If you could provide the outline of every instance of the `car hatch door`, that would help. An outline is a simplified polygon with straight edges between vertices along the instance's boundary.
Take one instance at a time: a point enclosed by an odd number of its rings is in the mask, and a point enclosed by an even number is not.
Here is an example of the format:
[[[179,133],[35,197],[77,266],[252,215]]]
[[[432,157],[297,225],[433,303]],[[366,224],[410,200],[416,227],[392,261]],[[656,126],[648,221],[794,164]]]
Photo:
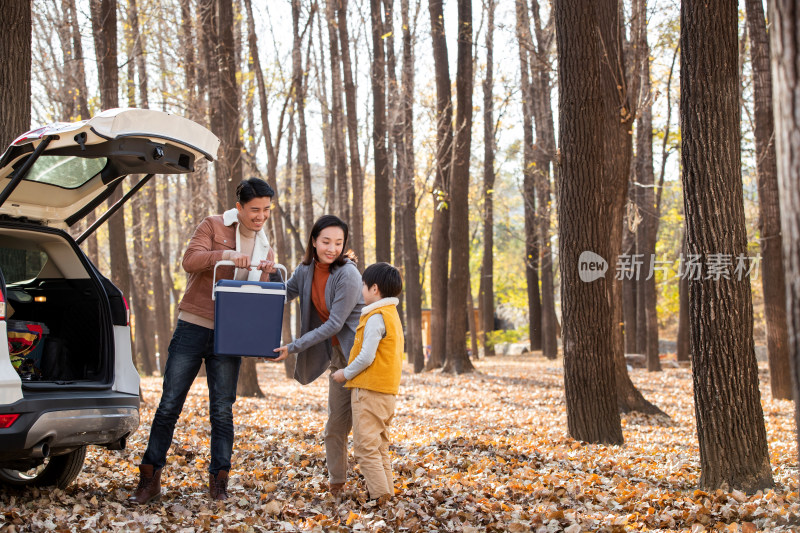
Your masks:
[[[57,123],[28,132],[15,140],[0,159],[0,216],[35,222],[64,229],[75,224],[112,193],[125,176],[133,174],[177,174],[193,172],[196,159],[202,157],[212,161],[216,156],[220,141],[208,129],[188,119],[156,110],[126,108],[107,110],[89,120],[72,123]]]

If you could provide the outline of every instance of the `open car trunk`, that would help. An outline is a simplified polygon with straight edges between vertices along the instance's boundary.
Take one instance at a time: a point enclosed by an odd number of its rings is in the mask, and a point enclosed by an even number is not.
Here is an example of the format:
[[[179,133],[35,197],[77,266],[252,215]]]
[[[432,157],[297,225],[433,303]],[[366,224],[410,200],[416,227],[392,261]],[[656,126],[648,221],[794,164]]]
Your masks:
[[[113,358],[112,317],[102,280],[82,254],[61,231],[44,228],[40,230],[16,228],[5,225],[0,228],[0,269],[5,282],[5,294],[9,351],[11,362],[22,380],[23,388],[44,389],[54,386],[72,385],[78,387],[103,388],[109,387],[112,379]]]

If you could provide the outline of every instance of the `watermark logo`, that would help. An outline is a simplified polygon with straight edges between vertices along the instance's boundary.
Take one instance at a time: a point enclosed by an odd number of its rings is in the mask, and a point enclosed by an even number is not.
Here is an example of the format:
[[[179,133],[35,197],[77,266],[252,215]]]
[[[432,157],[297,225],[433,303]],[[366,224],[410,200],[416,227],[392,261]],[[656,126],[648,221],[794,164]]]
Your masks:
[[[596,253],[589,251],[583,251],[579,257],[579,275],[581,280],[588,283],[604,277],[608,269],[608,262]]]
[[[760,255],[710,253],[705,255],[691,254],[681,254],[677,260],[658,259],[655,254],[650,255],[650,261],[645,261],[645,254],[620,254],[615,265],[615,279],[620,281],[629,280],[652,279],[656,273],[660,271],[662,280],[682,279],[695,280],[711,280],[715,281],[730,280],[758,279],[761,259]],[[600,256],[591,251],[583,251],[579,258],[579,274],[582,281],[591,282],[605,276],[609,264]]]

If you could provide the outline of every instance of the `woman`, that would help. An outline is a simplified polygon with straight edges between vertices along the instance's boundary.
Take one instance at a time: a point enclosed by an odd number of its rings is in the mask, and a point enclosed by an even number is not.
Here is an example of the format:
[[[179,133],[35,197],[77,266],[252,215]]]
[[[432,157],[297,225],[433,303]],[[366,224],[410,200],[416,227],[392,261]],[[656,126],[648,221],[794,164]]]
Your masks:
[[[329,380],[328,415],[324,434],[330,491],[335,495],[341,492],[346,481],[347,469],[347,440],[352,424],[349,390],[330,377],[337,370],[346,367],[363,305],[362,280],[351,251],[345,252],[349,227],[340,219],[332,215],[324,215],[317,220],[311,231],[304,258],[287,283],[287,299],[300,298],[301,320],[301,336],[293,342],[274,350],[280,354],[276,360],[285,359],[289,353],[298,353],[294,378],[302,384],[310,383],[330,368]]]

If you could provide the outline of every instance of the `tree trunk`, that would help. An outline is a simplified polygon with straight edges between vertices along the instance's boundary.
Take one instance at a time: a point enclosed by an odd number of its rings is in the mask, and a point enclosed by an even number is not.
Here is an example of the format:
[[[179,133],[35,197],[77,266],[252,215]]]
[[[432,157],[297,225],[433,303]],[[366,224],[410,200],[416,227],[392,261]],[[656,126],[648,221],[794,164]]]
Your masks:
[[[781,219],[783,238],[783,257],[786,280],[786,300],[788,339],[788,350],[792,372],[795,404],[795,421],[800,428],[800,347],[800,186],[800,160],[797,156],[800,151],[800,118],[797,114],[797,103],[800,99],[800,71],[797,66],[800,49],[796,38],[800,31],[800,13],[795,2],[788,0],[770,0],[768,5],[771,24],[771,47],[772,71],[774,75],[774,100],[775,132]]]
[[[632,137],[633,115],[630,111],[630,93],[626,88],[624,50],[621,37],[623,20],[622,13],[611,0],[607,0],[595,14],[601,18],[599,23],[602,54],[600,75],[605,105],[602,111],[604,123],[605,182],[608,195],[608,210],[604,215],[610,222],[609,263],[615,265],[622,246],[623,224],[629,178],[631,173]],[[612,340],[617,404],[621,412],[635,411],[666,416],[659,408],[645,399],[632,383],[628,374],[624,354],[622,295],[622,287],[616,275],[611,275],[608,284],[608,298],[612,323]]]
[[[203,43],[203,39],[199,38],[195,40],[193,33],[193,22],[190,0],[180,0],[181,17],[180,38],[180,43],[185,55],[183,60],[188,118],[200,123],[205,123],[205,113],[200,110],[203,95],[198,86],[198,80],[202,78],[197,72],[203,68],[197,62],[195,54],[196,43]],[[186,177],[187,188],[189,196],[188,215],[190,226],[197,226],[203,218],[209,214],[210,210],[208,206],[208,192],[204,185],[208,180],[206,161],[196,162],[196,172]]]
[[[447,313],[448,297],[447,293],[448,273],[448,265],[450,253],[449,230],[450,221],[449,194],[453,138],[452,123],[452,110],[449,67],[444,25],[442,0],[429,0],[429,5],[437,100],[436,108],[437,138],[436,171],[433,192],[434,213],[431,234],[431,265],[430,269],[432,346],[430,356],[425,368],[429,370],[441,367],[444,363],[446,352]]]
[[[677,339],[677,352],[676,357],[677,361],[690,361],[690,346],[689,333],[690,335],[689,313],[688,277],[681,272],[679,283],[679,319]],[[681,260],[683,261],[687,256],[687,251],[685,233],[684,229],[684,235],[682,239]]]
[[[641,62],[638,66],[640,74],[640,95],[638,104],[636,173],[640,187],[638,197],[641,202],[639,206],[642,219],[637,235],[639,243],[637,252],[643,255],[642,275],[637,295],[642,294],[639,302],[644,316],[645,351],[648,371],[661,371],[658,346],[658,324],[656,307],[657,299],[655,275],[650,276],[654,263],[658,221],[658,214],[655,201],[652,141],[652,102],[650,76],[650,55],[647,41],[646,0],[639,0],[642,17],[640,33],[636,38],[637,59]]]
[[[393,33],[394,9],[394,0],[383,0],[384,9],[384,27],[386,63],[386,71],[388,83],[388,130],[390,134],[388,152],[389,156],[390,184],[389,201],[393,204],[394,232],[393,250],[392,254],[394,264],[402,268],[405,263],[403,255],[403,225],[402,216],[404,198],[397,193],[406,181],[406,168],[405,145],[403,127],[404,116],[396,73],[396,58]],[[397,308],[405,331],[407,323],[402,297]],[[392,166],[392,159],[394,159],[394,172],[391,172]]]
[[[622,293],[622,299],[624,327],[624,353],[634,354],[638,353],[637,344],[637,330],[638,322],[637,318],[638,286],[638,281],[634,278],[630,278],[626,276],[620,281]],[[630,224],[626,215],[623,225],[623,232],[621,254],[627,257],[632,257],[636,252],[636,235],[630,228]],[[635,186],[631,186],[628,190],[630,196],[635,192]]]
[[[161,250],[159,220],[155,184],[151,183],[141,191],[146,209],[144,218],[146,235],[145,252],[147,263],[151,269],[153,296],[152,303],[154,307],[155,327],[151,332],[158,336],[157,349],[162,360],[166,360],[171,336],[170,332],[172,325],[168,304],[165,300],[165,295],[168,295],[169,288],[164,285],[160,267],[165,261]]]
[[[242,178],[242,140],[240,134],[241,123],[238,85],[236,81],[237,66],[233,31],[234,19],[233,6],[231,0],[220,0],[216,5],[216,16],[218,33],[216,42],[212,41],[211,46],[216,45],[219,86],[218,99],[210,99],[210,107],[217,107],[220,112],[219,134],[221,142],[221,151],[217,166],[217,208],[221,213],[235,197],[235,190]],[[238,396],[264,397],[258,383],[254,358],[243,358],[237,389]]]
[[[536,88],[533,103],[536,128],[536,148],[534,154],[535,166],[534,173],[538,204],[538,237],[539,261],[541,273],[541,343],[543,355],[549,359],[556,359],[558,350],[557,341],[558,324],[555,307],[553,264],[550,238],[551,210],[551,201],[550,168],[555,158],[556,146],[551,101],[551,83],[549,50],[553,37],[553,27],[542,28],[537,0],[532,1],[532,10],[537,46],[535,50],[531,42],[531,50],[535,52],[535,57],[530,66],[533,86]]]
[[[332,105],[331,112],[332,138],[336,176],[336,187],[339,216],[350,225],[349,192],[347,170],[347,157],[344,138],[345,124],[342,95],[343,91],[343,85],[341,69],[341,57],[339,49],[338,36],[335,27],[336,23],[335,0],[326,0],[326,7],[331,69],[331,101]]]
[[[293,232],[296,238],[292,240],[295,260],[302,256],[302,243],[299,236],[300,216],[300,199],[297,194],[291,195],[297,188],[298,179],[294,164],[293,153],[295,134],[294,112],[290,116],[287,137],[286,171],[287,183],[287,194],[294,196],[294,205],[287,201],[289,207],[286,219],[287,225],[293,220],[295,228]],[[294,336],[291,335],[291,323],[289,323],[289,338],[300,338],[302,326],[298,300],[291,304],[294,311]],[[287,378],[292,379],[295,371],[297,354],[290,354],[284,361],[284,370]],[[284,328],[286,325],[286,319],[284,319]],[[294,213],[293,217],[288,215]]]
[[[293,67],[293,76],[292,91],[294,99],[294,105],[297,115],[299,128],[298,143],[298,162],[302,172],[302,206],[304,226],[304,233],[309,234],[314,223],[314,218],[311,185],[311,172],[308,157],[308,146],[305,116],[305,98],[307,89],[302,62],[302,37],[299,29],[300,7],[300,0],[292,0],[293,38],[293,49],[292,53]],[[313,12],[309,19],[309,25],[313,18]]]
[[[770,50],[762,2],[754,0],[746,0],[746,13],[750,38],[750,46],[752,66],[756,154],[759,198],[759,223],[763,269],[761,277],[764,299],[767,334],[767,347],[772,395],[779,399],[792,399],[791,371],[789,361],[787,323],[785,299],[786,287],[781,244],[781,225],[774,136],[775,132],[772,97],[772,78],[770,68]]]
[[[256,75],[256,86],[258,94],[264,140],[267,153],[267,180],[276,192],[276,196],[272,200],[275,205],[275,213],[271,217],[275,232],[275,238],[277,250],[277,261],[285,265],[289,270],[292,266],[292,259],[290,251],[290,243],[285,232],[283,214],[284,207],[290,205],[289,201],[282,201],[282,196],[288,200],[291,194],[289,176],[286,176],[286,184],[283,190],[277,186],[277,175],[278,157],[283,134],[283,124],[290,99],[288,95],[281,111],[275,138],[273,139],[269,118],[267,99],[266,86],[261,66],[251,0],[244,1],[247,16],[249,51],[253,64],[253,69]],[[282,325],[282,337],[284,345],[292,341],[291,328],[291,304],[285,304]],[[293,363],[291,373],[286,377],[292,377],[294,369]],[[288,156],[291,160],[291,148]]]
[[[457,107],[455,140],[450,187],[450,215],[457,224],[450,224],[449,233],[451,248],[451,262],[447,293],[447,311],[446,356],[444,371],[460,374],[473,371],[473,366],[468,356],[466,343],[467,325],[467,314],[472,314],[472,309],[467,307],[467,293],[471,291],[469,269],[470,242],[468,224],[469,206],[468,202],[472,123],[473,63],[472,53],[473,37],[471,0],[458,0],[458,44],[456,90]]]
[[[118,107],[117,30],[116,0],[92,0],[90,6],[95,48],[98,66],[98,74],[101,97],[101,108],[106,109]],[[110,271],[112,282],[125,294],[130,294],[130,269],[126,246],[124,216],[121,210],[107,222],[110,254]],[[122,197],[122,188],[118,187],[108,200],[109,207]]]
[[[391,209],[389,185],[389,168],[387,148],[386,107],[386,69],[383,39],[384,31],[384,25],[381,6],[381,0],[370,0],[370,8],[372,27],[372,41],[373,49],[371,71],[371,78],[373,98],[373,146],[375,170],[374,182],[375,186],[375,240],[376,261],[391,262]]]
[[[358,124],[356,99],[357,93],[353,78],[350,53],[350,46],[347,22],[347,0],[337,0],[337,16],[345,96],[345,102],[347,113],[346,117],[350,162],[350,169],[352,192],[352,204],[350,212],[350,230],[352,247],[357,257],[364,263],[363,224],[363,187],[364,177],[359,155],[358,140]]]
[[[231,199],[235,198],[235,190],[242,178],[242,141],[240,133],[241,125],[238,84],[236,80],[237,66],[233,33],[234,19],[232,0],[218,0],[217,5],[217,18],[218,40],[215,44],[218,52],[219,83],[220,88],[219,99],[212,103],[220,109],[221,120],[219,134],[221,142],[217,177],[218,209],[219,213],[228,208]]]
[[[603,112],[610,103],[603,96],[602,81],[604,65],[600,39],[595,35],[600,13],[606,18],[610,15],[595,10],[611,9],[606,2],[593,6],[580,0],[565,0],[554,5],[561,89],[559,93],[559,144],[561,148],[559,198],[559,251],[562,288],[563,342],[566,403],[569,434],[576,439],[595,443],[621,444],[623,440],[615,388],[612,318],[606,277],[584,282],[579,276],[579,256],[588,250],[603,258],[612,257],[609,236],[613,226],[604,205],[610,200],[604,192],[605,166],[603,162],[605,130]],[[587,227],[596,229],[587,233]]]
[[[402,113],[403,153],[397,155],[405,160],[401,186],[397,193],[400,198],[403,232],[404,281],[407,323],[406,351],[416,373],[422,372],[425,365],[421,324],[421,307],[422,293],[420,281],[420,268],[418,246],[416,232],[416,207],[413,111],[414,95],[414,56],[409,13],[409,0],[401,0],[401,12],[403,32],[403,52],[401,77],[402,83],[401,105]]]
[[[695,404],[701,468],[700,486],[715,489],[725,484],[732,489],[757,490],[773,485],[763,415],[758,386],[758,372],[753,343],[753,319],[749,276],[733,273],[714,277],[711,265],[721,266],[724,258],[746,257],[747,251],[740,154],[739,75],[737,71],[737,3],[733,0],[722,0],[712,4],[696,0],[684,0],[681,6],[681,89],[682,177],[686,218],[688,254],[700,256],[706,268],[705,276],[689,281],[690,333]]]
[[[131,295],[133,310],[133,318],[134,360],[143,375],[152,375],[156,369],[155,323],[153,319],[154,313],[149,309],[148,301],[151,290],[150,277],[153,263],[145,255],[145,244],[147,240],[144,235],[142,217],[145,212],[142,194],[136,194],[131,201],[133,245],[133,258],[131,272],[133,282]],[[139,37],[138,12],[135,0],[128,4],[127,15],[128,19],[125,29],[125,35],[128,59],[127,64],[127,79],[126,90],[129,107],[136,107],[136,60],[143,53]]]
[[[144,375],[151,375],[156,371],[155,342],[153,314],[149,308],[147,300],[150,285],[147,274],[149,262],[145,258],[144,245],[145,241],[141,214],[144,210],[141,195],[137,194],[132,198],[132,225],[134,261],[133,276],[136,288],[132,295],[133,318],[134,328],[134,346],[139,369]]]
[[[495,152],[496,141],[493,98],[493,50],[494,28],[494,12],[497,4],[496,0],[489,0],[485,7],[487,17],[486,44],[486,73],[483,85],[484,156],[483,177],[483,198],[484,206],[482,236],[483,250],[478,297],[482,335],[481,342],[485,356],[495,355],[494,347],[491,338],[491,333],[494,329],[494,294],[493,273],[494,237],[493,232],[494,212]]]
[[[525,258],[528,306],[530,350],[540,350],[542,341],[541,332],[541,304],[539,291],[538,266],[539,262],[538,235],[536,213],[536,202],[533,124],[534,106],[533,101],[534,97],[530,75],[529,54],[528,50],[532,45],[527,4],[525,0],[516,0],[517,32],[521,79],[521,91],[523,119],[523,188],[522,193],[524,208],[525,246]]]
[[[331,107],[328,99],[324,47],[322,33],[322,24],[321,20],[318,26],[319,58],[316,66],[318,91],[317,96],[321,108],[322,124],[322,134],[324,151],[325,167],[325,203],[323,213],[338,213],[337,203],[335,150],[331,122]],[[326,1],[326,8],[331,4]],[[329,32],[331,26],[328,21]]]
[[[74,78],[78,116],[75,120],[85,120],[90,118],[88,103],[88,93],[81,33],[77,17],[76,0],[68,0],[68,9],[71,26],[71,32],[74,69]],[[96,232],[89,235],[85,241],[86,253],[94,265],[99,264],[98,242]],[[96,220],[95,212],[93,211],[85,216],[84,223],[86,228],[90,227]]]
[[[221,137],[224,124],[222,117],[222,111],[219,105],[221,88],[220,81],[217,24],[217,15],[216,0],[197,0],[199,16],[201,22],[200,55],[204,58],[203,71],[198,77],[198,82],[201,86],[201,91],[207,95],[207,110],[209,129],[217,135]],[[203,215],[208,215],[212,211],[222,211],[222,205],[219,196],[220,181],[218,177],[222,171],[220,160],[224,155],[220,151],[219,158],[213,163],[215,178],[212,188],[208,187],[209,183],[202,184],[199,191],[200,197],[208,197],[211,189],[212,195],[208,203],[208,212]],[[202,217],[196,223],[200,222]]]
[[[4,151],[16,137],[30,129],[31,116],[32,13],[30,0],[9,0],[0,3],[0,17],[4,22],[5,27],[0,42],[0,119],[2,127],[0,127],[0,149]]]
[[[794,393],[796,426],[800,427],[800,186],[800,161],[795,155],[800,152],[800,119],[796,114],[796,102],[800,100],[800,73],[796,66],[800,51],[796,38],[800,29],[800,12],[794,2],[783,0],[769,0],[769,18],[774,21],[771,29],[772,69],[774,76],[774,100],[776,152],[783,238],[783,258],[786,277],[786,298],[788,345]]]

